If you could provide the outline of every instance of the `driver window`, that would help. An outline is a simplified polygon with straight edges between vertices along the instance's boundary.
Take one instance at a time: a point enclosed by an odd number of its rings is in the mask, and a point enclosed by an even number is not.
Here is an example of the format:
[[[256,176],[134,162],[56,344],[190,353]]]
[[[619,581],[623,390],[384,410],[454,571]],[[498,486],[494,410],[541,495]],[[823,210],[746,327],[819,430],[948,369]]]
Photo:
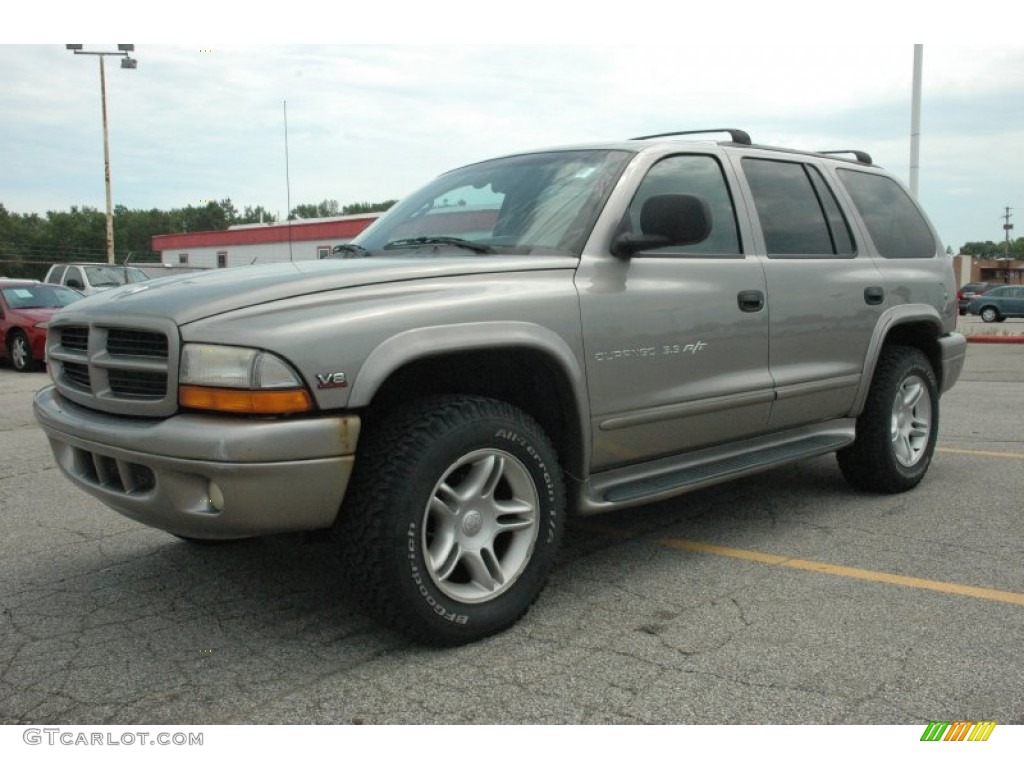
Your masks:
[[[641,184],[630,206],[621,231],[642,234],[640,223],[643,204],[652,196],[666,194],[691,195],[705,200],[711,212],[711,233],[703,242],[685,246],[672,246],[655,250],[659,254],[740,255],[741,251],[733,203],[720,166],[714,157],[703,155],[679,155],[663,159],[652,167]]]

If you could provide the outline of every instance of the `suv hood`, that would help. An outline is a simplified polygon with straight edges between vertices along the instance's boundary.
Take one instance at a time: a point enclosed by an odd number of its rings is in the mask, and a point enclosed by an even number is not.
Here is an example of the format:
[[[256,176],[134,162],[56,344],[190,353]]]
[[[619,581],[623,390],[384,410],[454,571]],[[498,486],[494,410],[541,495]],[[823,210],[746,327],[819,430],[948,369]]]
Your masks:
[[[579,263],[577,257],[544,255],[516,256],[427,256],[418,257],[377,257],[282,263],[222,269],[158,279],[124,286],[79,300],[71,307],[75,314],[83,317],[122,315],[169,318],[180,325],[234,310],[293,297],[366,285],[462,275],[575,268]]]

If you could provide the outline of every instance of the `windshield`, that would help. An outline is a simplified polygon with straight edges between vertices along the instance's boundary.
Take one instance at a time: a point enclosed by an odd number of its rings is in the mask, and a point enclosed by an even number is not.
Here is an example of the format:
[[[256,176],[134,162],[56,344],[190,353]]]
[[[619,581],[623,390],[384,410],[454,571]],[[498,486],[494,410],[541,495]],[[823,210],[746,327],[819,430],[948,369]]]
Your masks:
[[[111,286],[118,286],[130,282],[140,282],[150,279],[145,273],[135,267],[121,267],[113,266],[90,266],[85,268],[89,284],[94,287]]]
[[[444,175],[400,203],[352,242],[377,256],[383,253],[407,254],[411,251],[455,252],[469,256],[492,253],[527,253],[579,255],[603,205],[632,154],[624,151],[583,150],[542,153],[510,157],[467,166]]]
[[[11,309],[50,308],[58,308],[63,307],[83,297],[81,293],[64,287],[45,284],[2,288],[3,298]]]

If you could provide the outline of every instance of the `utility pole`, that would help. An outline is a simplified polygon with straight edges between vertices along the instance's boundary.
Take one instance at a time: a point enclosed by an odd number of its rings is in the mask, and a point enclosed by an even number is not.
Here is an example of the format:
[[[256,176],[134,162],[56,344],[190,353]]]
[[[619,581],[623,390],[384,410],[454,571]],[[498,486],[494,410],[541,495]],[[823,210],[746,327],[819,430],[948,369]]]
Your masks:
[[[1005,257],[1008,261],[1010,258],[1010,233],[1013,229],[1013,225],[1010,223],[1011,213],[1011,208],[1007,206],[1002,217],[1004,221],[1003,227],[1005,236]]]

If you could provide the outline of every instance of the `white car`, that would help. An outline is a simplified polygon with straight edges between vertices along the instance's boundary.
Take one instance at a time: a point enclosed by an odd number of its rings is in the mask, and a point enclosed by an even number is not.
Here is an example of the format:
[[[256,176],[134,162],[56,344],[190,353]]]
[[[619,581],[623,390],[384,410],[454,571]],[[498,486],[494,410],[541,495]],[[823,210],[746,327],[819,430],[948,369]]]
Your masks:
[[[128,283],[148,281],[151,277],[140,269],[135,267],[103,263],[62,263],[52,265],[43,281],[47,283],[67,286],[89,295]]]

